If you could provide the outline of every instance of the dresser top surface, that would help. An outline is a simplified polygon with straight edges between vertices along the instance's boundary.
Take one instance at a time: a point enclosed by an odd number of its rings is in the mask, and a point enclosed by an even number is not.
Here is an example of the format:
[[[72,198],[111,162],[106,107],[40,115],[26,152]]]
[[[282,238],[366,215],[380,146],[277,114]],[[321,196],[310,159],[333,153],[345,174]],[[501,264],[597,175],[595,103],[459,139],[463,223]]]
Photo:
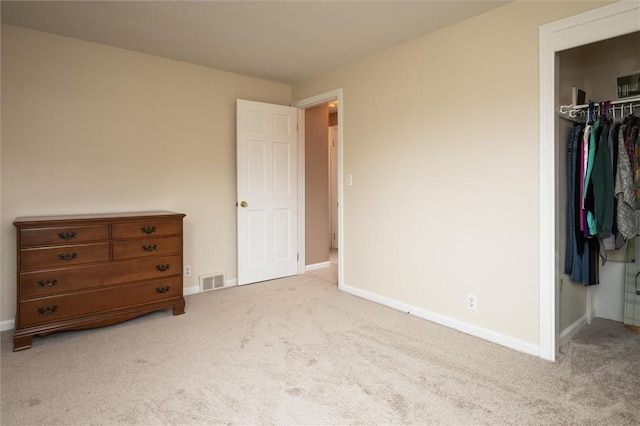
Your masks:
[[[89,221],[109,221],[128,220],[136,218],[144,218],[148,217],[155,218],[182,218],[186,216],[184,213],[180,213],[168,211],[145,211],[143,212],[109,213],[93,214],[63,215],[47,216],[17,217],[13,223],[16,227],[27,226],[43,222],[56,222],[63,224],[67,222]]]

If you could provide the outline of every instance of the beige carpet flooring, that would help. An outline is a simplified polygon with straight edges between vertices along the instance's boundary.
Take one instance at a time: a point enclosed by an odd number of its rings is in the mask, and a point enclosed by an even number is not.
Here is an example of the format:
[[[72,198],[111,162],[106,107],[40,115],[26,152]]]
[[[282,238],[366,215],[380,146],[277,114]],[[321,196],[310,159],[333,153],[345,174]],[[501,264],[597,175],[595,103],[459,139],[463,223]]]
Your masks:
[[[159,312],[114,326],[34,338],[32,350],[12,353],[11,332],[1,333],[1,425],[112,424],[444,424],[554,424],[607,425],[640,424],[640,337],[614,322],[599,319],[581,331],[564,349],[558,363],[547,362],[346,294],[336,289],[336,266],[297,277],[188,296],[186,314],[174,317],[168,312]]]

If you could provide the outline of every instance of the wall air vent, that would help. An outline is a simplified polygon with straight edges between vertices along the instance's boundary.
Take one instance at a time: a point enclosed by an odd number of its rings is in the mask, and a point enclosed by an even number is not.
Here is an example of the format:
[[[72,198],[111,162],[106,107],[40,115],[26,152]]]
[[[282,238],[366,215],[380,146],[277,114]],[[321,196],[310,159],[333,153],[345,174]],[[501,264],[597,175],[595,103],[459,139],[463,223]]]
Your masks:
[[[199,276],[200,291],[202,292],[214,290],[226,287],[225,286],[225,276],[224,271],[220,273],[216,273]]]

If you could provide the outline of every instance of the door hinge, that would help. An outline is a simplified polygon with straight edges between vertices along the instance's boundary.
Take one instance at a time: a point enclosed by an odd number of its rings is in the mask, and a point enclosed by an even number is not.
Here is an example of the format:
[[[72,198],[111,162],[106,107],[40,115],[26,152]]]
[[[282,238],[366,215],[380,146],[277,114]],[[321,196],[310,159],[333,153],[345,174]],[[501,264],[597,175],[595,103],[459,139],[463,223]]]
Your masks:
[[[299,256],[299,252],[297,255],[297,261],[301,260],[300,259]]]

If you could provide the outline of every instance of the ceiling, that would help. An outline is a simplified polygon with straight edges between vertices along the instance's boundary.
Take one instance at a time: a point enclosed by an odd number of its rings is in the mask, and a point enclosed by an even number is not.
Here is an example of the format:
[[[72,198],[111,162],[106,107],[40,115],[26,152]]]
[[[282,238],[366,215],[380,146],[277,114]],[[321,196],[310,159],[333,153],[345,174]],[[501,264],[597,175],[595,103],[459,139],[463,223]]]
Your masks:
[[[1,5],[2,22],[219,69],[288,84],[295,84],[381,50],[418,37],[508,3],[504,1],[463,0],[381,1],[354,0],[348,1],[113,1],[3,1]]]

